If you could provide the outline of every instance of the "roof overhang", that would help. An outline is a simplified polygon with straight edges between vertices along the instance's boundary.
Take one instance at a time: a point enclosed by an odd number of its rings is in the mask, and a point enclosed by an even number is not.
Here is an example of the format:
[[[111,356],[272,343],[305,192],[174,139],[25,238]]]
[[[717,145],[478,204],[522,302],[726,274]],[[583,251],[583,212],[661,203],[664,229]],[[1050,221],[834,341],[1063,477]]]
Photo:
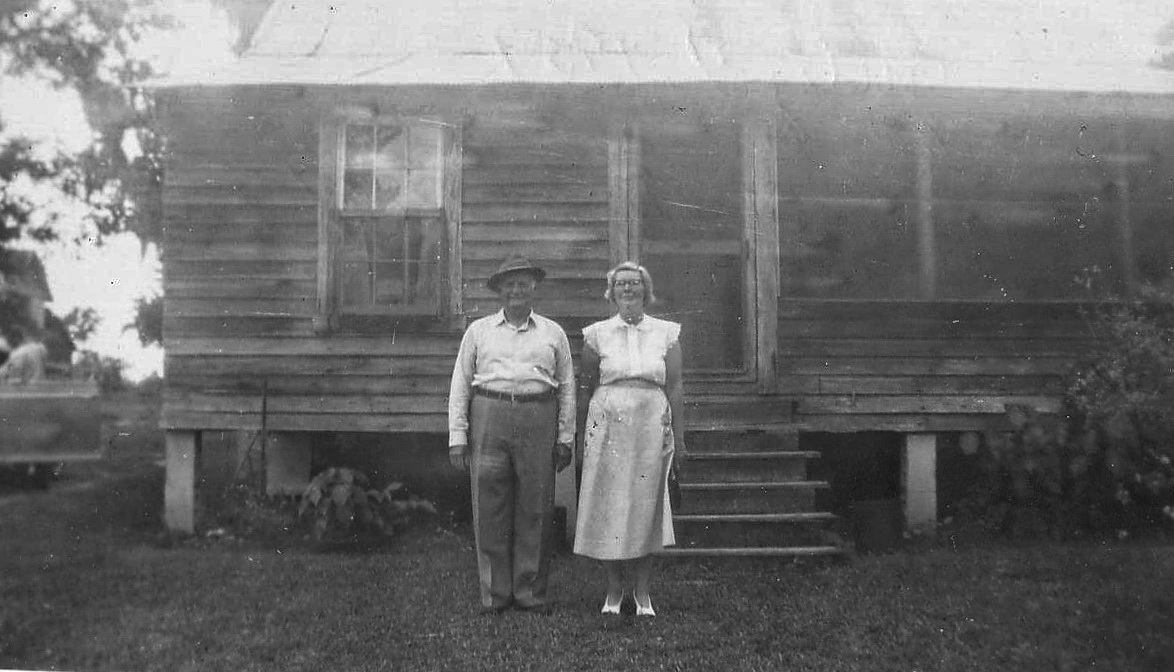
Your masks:
[[[1166,20],[1174,20],[1174,5],[1160,0],[1127,0],[1101,5],[1083,0],[969,0],[963,3],[946,0],[743,0],[478,0],[405,0],[393,4],[378,0],[336,0],[332,2],[273,3],[246,53],[232,64],[175,71],[151,87],[286,85],[348,86],[550,84],[611,84],[741,82],[885,85],[1105,93],[1174,94],[1174,71],[1155,68],[1157,28]]]

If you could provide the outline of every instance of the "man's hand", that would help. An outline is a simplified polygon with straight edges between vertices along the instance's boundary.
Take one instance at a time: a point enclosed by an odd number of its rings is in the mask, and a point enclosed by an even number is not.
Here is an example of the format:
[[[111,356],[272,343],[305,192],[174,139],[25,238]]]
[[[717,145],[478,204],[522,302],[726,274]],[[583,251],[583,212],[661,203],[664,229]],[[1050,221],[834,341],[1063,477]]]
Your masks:
[[[571,462],[573,455],[573,451],[571,445],[567,443],[557,443],[554,448],[554,464],[557,472],[563,471]]]
[[[452,466],[457,469],[463,471],[467,470],[469,461],[469,449],[468,445],[453,445],[449,447],[449,455]]]

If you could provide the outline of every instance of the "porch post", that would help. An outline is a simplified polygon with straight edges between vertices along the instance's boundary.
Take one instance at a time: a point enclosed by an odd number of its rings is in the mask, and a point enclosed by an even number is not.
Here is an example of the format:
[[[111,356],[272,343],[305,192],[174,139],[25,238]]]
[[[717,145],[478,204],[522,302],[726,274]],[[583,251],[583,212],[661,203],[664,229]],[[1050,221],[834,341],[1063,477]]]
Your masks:
[[[266,491],[267,495],[292,495],[301,494],[309,483],[311,467],[312,447],[309,435],[305,433],[285,432],[269,432],[264,458]]]
[[[907,529],[932,531],[937,521],[936,476],[936,434],[905,434],[904,441],[902,463],[902,477],[905,524]]]
[[[201,437],[200,431],[167,431],[165,437],[166,474],[164,496],[164,522],[169,531],[188,534],[194,533],[195,513],[195,488],[198,468]]]

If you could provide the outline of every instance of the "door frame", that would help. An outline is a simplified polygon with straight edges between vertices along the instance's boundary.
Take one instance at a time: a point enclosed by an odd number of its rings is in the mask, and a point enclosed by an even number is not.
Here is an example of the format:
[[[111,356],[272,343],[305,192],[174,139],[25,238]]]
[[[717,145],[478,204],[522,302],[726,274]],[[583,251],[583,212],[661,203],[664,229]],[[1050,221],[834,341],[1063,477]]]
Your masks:
[[[743,310],[745,317],[742,339],[745,366],[727,371],[697,370],[685,372],[689,379],[753,383],[760,394],[775,392],[778,387],[778,305],[780,286],[776,124],[772,114],[748,114],[741,122],[741,144],[744,205],[743,211],[742,263],[745,292]],[[640,261],[640,191],[641,157],[639,125],[634,121],[612,123],[608,135],[609,227],[610,257],[612,266],[626,260]]]

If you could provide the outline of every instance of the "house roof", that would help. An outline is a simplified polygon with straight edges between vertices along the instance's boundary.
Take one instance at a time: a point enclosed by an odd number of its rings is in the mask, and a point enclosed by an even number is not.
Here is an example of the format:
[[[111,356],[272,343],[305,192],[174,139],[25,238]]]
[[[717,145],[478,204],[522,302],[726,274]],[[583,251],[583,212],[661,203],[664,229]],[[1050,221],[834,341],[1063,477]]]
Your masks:
[[[0,296],[7,294],[18,294],[48,302],[53,300],[47,283],[45,271],[39,258],[34,252],[22,250],[0,249]]]
[[[273,3],[243,56],[232,67],[174,72],[160,86],[260,84],[357,85],[457,85],[511,83],[782,82],[852,82],[906,85],[1101,92],[1174,93],[1174,71],[1156,69],[1161,27],[1174,19],[1174,3],[1162,0],[830,0],[398,0],[321,0]]]

